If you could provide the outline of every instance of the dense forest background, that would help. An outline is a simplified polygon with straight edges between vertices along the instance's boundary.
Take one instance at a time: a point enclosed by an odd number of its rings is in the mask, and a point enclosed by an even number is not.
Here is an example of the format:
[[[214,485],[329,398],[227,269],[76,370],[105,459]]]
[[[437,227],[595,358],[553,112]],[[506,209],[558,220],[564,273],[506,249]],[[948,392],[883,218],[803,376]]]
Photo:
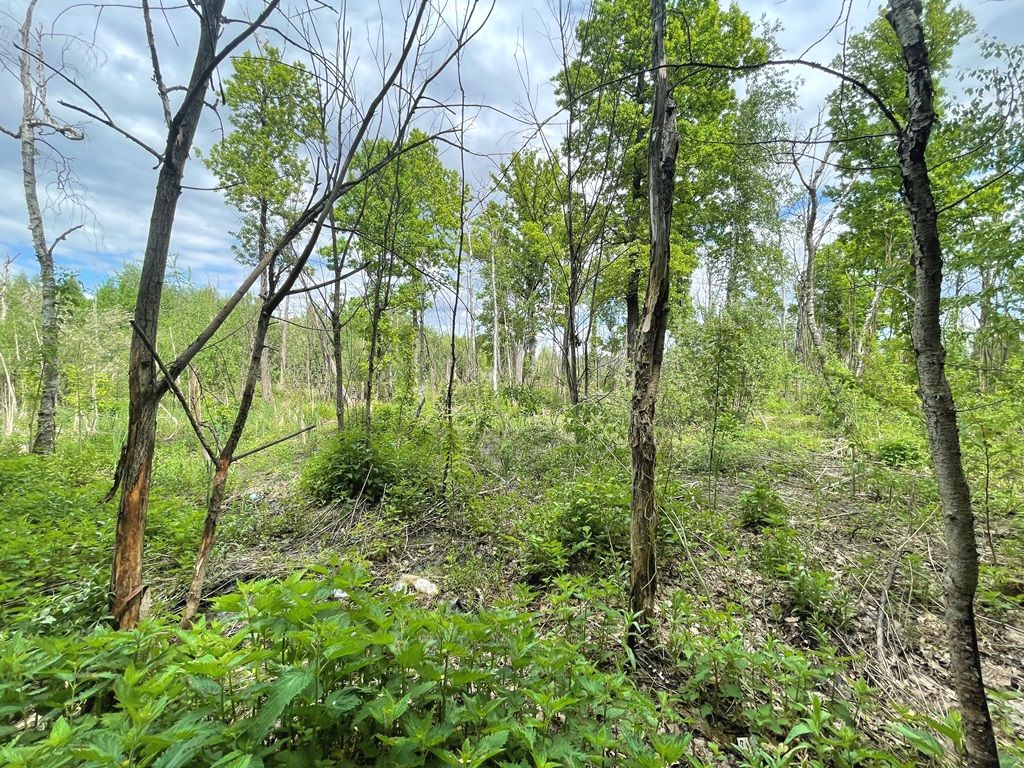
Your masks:
[[[482,158],[466,138],[496,107],[466,99],[462,56],[490,20],[487,7],[414,2],[382,11],[370,71],[357,64],[345,7],[260,4],[239,21],[221,0],[135,8],[162,138],[120,120],[67,60],[85,36],[33,20],[35,0],[10,17],[4,61],[20,122],[3,126],[4,163],[21,175],[32,247],[6,256],[0,280],[0,764],[31,766],[668,765],[816,766],[1017,765],[1024,759],[1024,385],[1020,48],[977,33],[970,9],[945,0],[894,1],[863,29],[851,29],[846,4],[825,34],[842,39],[842,53],[831,61],[781,55],[774,26],[715,0],[605,0],[540,8],[557,59],[554,114],[542,114],[523,67],[516,150]],[[61,254],[94,216],[67,145],[107,130],[158,166],[138,201],[149,235],[120,270],[101,279],[64,266]],[[180,265],[171,240],[179,196],[220,194],[234,210],[239,285],[208,285]],[[163,75],[154,23],[173,30],[195,61],[181,86]],[[801,75],[826,73],[835,87],[807,125]],[[183,182],[184,167],[203,166],[216,188],[198,192]],[[208,122],[218,139],[200,152],[193,137]],[[983,53],[977,67],[956,63],[966,45]]]

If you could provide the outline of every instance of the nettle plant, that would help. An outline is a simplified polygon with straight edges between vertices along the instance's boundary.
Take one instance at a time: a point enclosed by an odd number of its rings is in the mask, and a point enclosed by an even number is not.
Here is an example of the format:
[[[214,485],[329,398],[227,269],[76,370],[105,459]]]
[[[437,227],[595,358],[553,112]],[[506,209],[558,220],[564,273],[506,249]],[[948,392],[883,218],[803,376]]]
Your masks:
[[[0,671],[0,762],[14,766],[212,766],[225,767],[347,765],[436,766],[661,766],[675,764],[688,752],[688,737],[665,734],[665,715],[622,674],[601,672],[568,641],[539,636],[529,615],[498,610],[466,615],[422,608],[409,598],[368,590],[368,575],[352,568],[333,575],[322,572],[248,584],[215,601],[216,620],[202,621],[190,632],[154,622],[130,633],[99,629],[85,636],[59,639],[16,635],[3,637]]]

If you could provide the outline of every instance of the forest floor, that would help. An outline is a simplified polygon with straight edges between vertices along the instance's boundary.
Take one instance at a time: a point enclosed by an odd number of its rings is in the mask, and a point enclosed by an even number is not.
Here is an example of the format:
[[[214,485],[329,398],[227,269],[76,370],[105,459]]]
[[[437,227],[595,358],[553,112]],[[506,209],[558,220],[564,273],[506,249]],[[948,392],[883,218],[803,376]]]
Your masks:
[[[834,765],[841,748],[854,765],[944,764],[959,737],[946,657],[942,612],[943,530],[927,466],[898,451],[861,452],[800,409],[785,405],[766,410],[725,434],[710,453],[705,435],[667,423],[661,432],[658,637],[653,650],[632,657],[625,644],[629,475],[619,412],[611,408],[578,423],[552,413],[494,415],[485,408],[462,413],[457,455],[447,488],[440,482],[445,450],[435,418],[411,426],[386,415],[375,434],[372,461],[389,471],[370,495],[370,475],[355,474],[357,492],[316,498],[311,482],[329,470],[334,491],[353,447],[330,433],[286,444],[238,466],[206,580],[209,615],[231,621],[214,600],[243,584],[307,574],[326,579],[344,564],[361,564],[385,593],[404,576],[423,576],[438,587],[438,594],[414,597],[426,609],[469,616],[507,609],[528,619],[543,636],[566,641],[600,669],[625,675],[656,701],[668,696],[683,718],[694,765],[787,765],[798,747],[819,750],[818,765]],[[11,454],[0,458],[0,499],[7,508],[7,536],[0,549],[1,628],[70,635],[94,627],[102,605],[113,517],[95,505],[107,487],[115,440],[74,445],[50,462]],[[1004,748],[1016,754],[1024,743],[1024,614],[1020,564],[1024,535],[1019,515],[979,516],[982,574],[977,603],[979,639],[994,715]],[[181,609],[203,514],[206,471],[194,447],[178,439],[163,446],[156,467],[146,564],[147,610],[161,620]],[[879,749],[901,756],[896,763],[871,756]]]
[[[673,496],[663,511],[661,526],[672,543],[659,564],[663,647],[672,651],[671,633],[683,627],[695,635],[707,630],[706,622],[725,622],[749,652],[777,639],[812,655],[827,647],[837,689],[848,696],[859,680],[872,688],[873,708],[858,714],[858,729],[884,745],[895,740],[890,724],[916,717],[938,729],[956,708],[950,682],[942,610],[942,578],[945,549],[938,509],[928,498],[929,474],[926,467],[891,466],[870,458],[857,458],[847,441],[801,421],[802,440],[777,444],[777,434],[793,428],[790,417],[760,416],[765,437],[741,465],[713,477],[681,459],[668,470]],[[327,563],[346,553],[367,562],[376,582],[385,589],[407,574],[423,576],[439,586],[439,595],[418,597],[426,605],[456,606],[460,609],[526,603],[555,631],[565,614],[555,610],[543,583],[524,571],[520,520],[508,516],[509,498],[477,515],[494,515],[485,522],[447,515],[441,502],[398,515],[386,502],[341,501],[321,506],[304,501],[294,467],[278,464],[248,474],[232,504],[247,520],[245,533],[226,535],[211,568],[207,590],[211,596],[232,590],[237,581],[282,576],[317,563]],[[981,519],[983,574],[978,603],[979,639],[986,680],[1002,731],[1010,737],[1024,738],[1024,585],[1019,567],[993,560],[992,549],[1017,551],[1021,531],[1005,520],[988,530]],[[593,596],[581,588],[570,608],[592,625],[584,634],[611,655],[623,646],[623,627],[605,622]],[[697,750],[709,759],[720,752],[700,745],[747,738],[719,712],[704,718],[696,706]],[[659,653],[640,658],[637,676],[653,689],[672,689],[680,672]],[[477,491],[482,498],[510,495],[512,505],[544,501],[543,491],[525,499],[499,478]],[[755,522],[743,520],[744,498],[761,503],[764,490],[782,504]],[[183,603],[185,583],[179,578],[164,585],[162,598],[172,606]],[[601,590],[597,602],[609,601],[624,609],[622,592]]]

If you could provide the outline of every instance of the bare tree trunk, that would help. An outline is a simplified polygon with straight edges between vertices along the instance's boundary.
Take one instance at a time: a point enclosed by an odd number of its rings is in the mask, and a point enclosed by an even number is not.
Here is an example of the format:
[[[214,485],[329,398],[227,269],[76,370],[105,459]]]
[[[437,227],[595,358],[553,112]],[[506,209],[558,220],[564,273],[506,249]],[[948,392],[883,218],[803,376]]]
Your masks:
[[[856,378],[860,378],[864,375],[866,364],[866,340],[869,335],[874,332],[875,324],[883,295],[885,286],[879,281],[876,286],[858,334],[851,349],[850,369]]]
[[[471,230],[466,230],[466,245],[469,258],[466,265],[467,273],[466,283],[467,287],[467,316],[469,353],[468,358],[469,362],[467,374],[468,380],[473,382],[477,380],[479,366],[476,333],[476,313],[474,293],[474,276],[473,272],[474,264],[472,253],[472,243]]]
[[[333,291],[333,306],[331,314],[332,332],[332,349],[335,367],[335,412],[337,425],[339,432],[345,428],[345,412],[346,402],[344,380],[341,315],[341,307],[342,301],[340,283],[340,266],[335,258],[335,281]]]
[[[634,385],[630,410],[630,438],[632,463],[630,611],[638,617],[636,629],[630,632],[629,640],[634,647],[649,634],[654,617],[657,582],[656,547],[657,511],[654,494],[656,457],[654,421],[669,309],[669,274],[670,236],[678,143],[674,105],[669,82],[665,44],[666,10],[665,0],[651,0],[651,18],[653,35],[654,101],[648,150],[649,203],[651,244],[649,277],[641,320],[637,330],[634,370]]]
[[[2,276],[0,276],[0,323],[6,322],[8,316],[9,302],[8,298],[10,282],[10,268],[14,258],[8,255],[4,259],[2,271]]]
[[[44,126],[71,139],[83,138],[77,130],[57,123],[49,114],[45,100],[45,80],[34,83],[32,73],[35,59],[42,61],[42,46],[34,44],[32,38],[32,23],[36,0],[30,0],[20,31],[21,52],[20,59],[20,77],[23,99],[22,118],[18,135],[20,142],[23,188],[34,252],[39,265],[41,294],[40,326],[41,380],[36,432],[32,445],[32,453],[49,454],[55,450],[56,438],[55,412],[59,391],[59,337],[53,252],[53,246],[47,245],[41,208],[37,190],[36,163],[36,129]],[[6,284],[10,261],[5,264],[4,287],[4,315],[6,315]]]
[[[281,336],[279,355],[279,365],[280,367],[278,380],[279,386],[283,393],[286,383],[287,351],[287,342],[289,313],[288,308],[289,303],[287,295],[284,300],[282,309]]]
[[[170,125],[155,193],[135,312],[135,322],[139,331],[132,338],[129,366],[129,426],[121,467],[121,489],[110,586],[112,617],[119,629],[131,629],[137,625],[144,588],[142,578],[143,550],[156,432],[157,406],[166,389],[159,384],[154,356],[139,334],[156,342],[160,303],[171,235],[185,167],[204,105],[203,96],[211,75],[216,43],[221,28],[224,0],[200,0],[200,35],[186,98]]]
[[[974,600],[978,579],[978,555],[970,493],[962,465],[956,409],[945,371],[945,357],[940,318],[940,304],[943,265],[937,214],[926,162],[927,145],[935,119],[930,61],[921,18],[921,5],[913,0],[890,0],[887,18],[898,38],[907,67],[908,122],[899,134],[898,153],[904,200],[913,230],[913,258],[915,277],[915,301],[912,334],[920,392],[944,520],[949,560],[945,577],[946,618],[950,642],[951,672],[962,715],[968,764],[976,768],[998,768],[999,760],[982,675],[974,612]]]
[[[818,230],[819,194],[822,178],[827,167],[827,162],[832,146],[828,145],[821,160],[814,163],[809,176],[805,177],[799,165],[800,159],[794,150],[792,163],[807,194],[807,210],[805,214],[803,241],[805,256],[805,265],[798,284],[798,308],[800,312],[799,320],[807,331],[803,338],[810,341],[815,367],[824,374],[827,360],[827,346],[817,321],[815,301],[815,262],[818,248],[825,232]],[[817,128],[808,135],[808,143],[815,138]]]
[[[492,300],[492,390],[497,395],[499,388],[500,365],[499,367],[500,345],[499,310],[496,273],[496,250],[492,245],[491,252],[491,278]]]
[[[379,272],[374,293],[374,301],[371,309],[367,375],[364,390],[364,427],[368,435],[372,421],[372,402],[379,329],[382,312],[380,297],[380,282],[384,276]],[[383,264],[383,253],[381,259]]]
[[[634,358],[635,346],[640,313],[639,292],[641,273],[639,265],[635,263],[634,255],[630,254],[631,267],[628,278],[625,300],[626,310],[626,341],[627,379],[632,387],[633,373],[630,367]],[[637,161],[632,177],[632,194],[639,210],[643,197],[643,169]],[[640,71],[637,75],[635,98],[635,103],[639,105],[644,103],[644,74]],[[635,139],[637,146],[645,140],[643,127],[638,127]],[[639,230],[641,225],[638,218],[635,229]]]
[[[6,362],[2,353],[0,353],[0,369],[2,369],[4,380],[4,384],[3,397],[0,401],[0,409],[3,415],[3,436],[8,437],[13,434],[15,421],[18,409],[18,405],[16,391],[9,372]]]
[[[211,553],[220,516],[223,511],[228,474],[245,429],[255,395],[256,386],[261,370],[262,360],[273,312],[273,305],[267,293],[257,322],[249,364],[236,416],[230,433],[217,457],[215,474],[212,482],[204,528],[181,622],[183,628],[188,628],[197,614],[202,594],[209,557]]]
[[[270,402],[272,395],[272,386],[270,368],[270,349],[265,343],[260,351],[260,363],[259,374],[262,387],[262,399],[266,402]],[[266,254],[267,248],[267,230],[268,206],[266,201],[261,201],[259,217],[258,246],[258,261],[262,261]],[[266,303],[272,290],[271,283],[273,279],[273,263],[261,274],[260,283],[260,300]]]

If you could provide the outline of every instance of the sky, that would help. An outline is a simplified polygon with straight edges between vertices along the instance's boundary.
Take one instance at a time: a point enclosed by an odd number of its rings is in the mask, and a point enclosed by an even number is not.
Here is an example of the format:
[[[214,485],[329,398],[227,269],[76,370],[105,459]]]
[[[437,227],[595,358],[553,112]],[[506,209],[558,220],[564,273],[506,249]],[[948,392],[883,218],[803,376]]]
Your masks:
[[[43,157],[39,173],[48,240],[75,224],[84,224],[55,250],[57,265],[76,271],[90,289],[143,254],[157,169],[153,157],[115,132],[59,105],[59,99],[86,105],[83,95],[57,78],[50,83],[49,100],[55,116],[81,125],[86,137],[81,143],[53,139],[73,172],[79,205],[59,201],[54,164]],[[465,53],[461,71],[467,102],[493,105],[495,109],[473,111],[465,140],[472,153],[466,160],[470,185],[483,189],[494,164],[524,143],[523,110],[546,116],[554,110],[550,79],[559,65],[549,37],[553,18],[549,0],[498,0],[489,21]],[[45,54],[55,65],[62,53],[73,78],[125,129],[158,148],[165,130],[147,48],[141,11],[130,2],[74,4],[68,0],[39,0],[35,18],[48,33]],[[174,268],[187,272],[195,284],[210,284],[227,293],[244,274],[231,251],[238,219],[217,192],[186,189],[180,200],[171,249]],[[800,56],[828,63],[842,45],[843,27],[829,33],[840,13],[840,3],[815,0],[739,0],[739,6],[752,17],[782,26],[776,37],[786,57]],[[28,234],[18,141],[0,134],[0,257],[15,256],[15,269],[36,272]],[[383,48],[393,55],[401,33],[396,27],[398,0],[381,0],[377,3],[352,3],[348,16],[361,84],[379,81],[373,55]],[[197,28],[189,9],[167,0],[168,10],[153,17],[161,65],[168,84],[186,80]],[[10,67],[16,31],[24,14],[26,0],[0,0],[0,46],[8,70],[0,73],[0,127],[16,129],[21,105],[20,85]],[[973,0],[964,4],[978,20],[979,31],[1013,43],[1024,43],[1024,0]],[[812,121],[833,84],[826,74],[801,71],[800,111],[793,116],[795,126]],[[219,138],[223,116],[208,111],[200,125],[195,146],[204,152]],[[872,0],[850,0],[849,31],[853,33],[872,20],[880,4]],[[188,163],[184,184],[198,188],[215,186],[215,179],[195,157]],[[257,0],[227,0],[226,15],[236,19],[250,18],[263,4]],[[458,93],[457,73],[452,69],[436,82],[433,93],[442,100]],[[968,45],[958,53],[955,64],[966,69],[979,62],[975,46]],[[448,150],[444,160],[455,168],[459,154]],[[225,35],[235,35],[242,25],[233,24]],[[380,38],[381,17],[385,18],[387,34]],[[273,22],[282,27],[288,22],[279,15]]]

